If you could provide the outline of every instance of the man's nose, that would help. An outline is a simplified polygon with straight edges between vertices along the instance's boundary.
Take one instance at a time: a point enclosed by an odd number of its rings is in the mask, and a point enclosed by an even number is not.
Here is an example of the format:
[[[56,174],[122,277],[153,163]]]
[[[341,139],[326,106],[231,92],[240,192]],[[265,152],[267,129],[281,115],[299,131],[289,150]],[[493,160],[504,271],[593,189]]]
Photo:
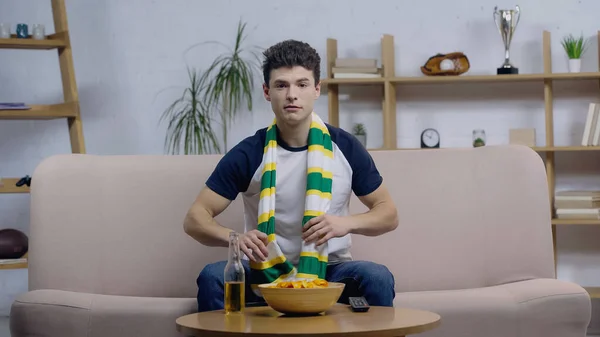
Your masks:
[[[298,90],[295,85],[290,85],[287,92],[287,99],[291,101],[296,100],[297,98],[297,90]]]

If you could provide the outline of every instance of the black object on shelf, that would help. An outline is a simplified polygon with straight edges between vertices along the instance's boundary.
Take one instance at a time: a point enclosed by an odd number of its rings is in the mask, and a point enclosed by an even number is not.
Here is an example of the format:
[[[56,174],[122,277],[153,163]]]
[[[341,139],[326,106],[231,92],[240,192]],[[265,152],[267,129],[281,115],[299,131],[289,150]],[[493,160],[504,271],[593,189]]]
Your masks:
[[[28,252],[28,236],[21,231],[11,228],[4,229],[0,229],[0,259],[17,259],[23,257],[24,254]]]
[[[27,185],[29,188],[31,185],[31,177],[28,175],[26,175],[26,176],[20,179],[16,184],[17,187],[22,187],[20,186]]]

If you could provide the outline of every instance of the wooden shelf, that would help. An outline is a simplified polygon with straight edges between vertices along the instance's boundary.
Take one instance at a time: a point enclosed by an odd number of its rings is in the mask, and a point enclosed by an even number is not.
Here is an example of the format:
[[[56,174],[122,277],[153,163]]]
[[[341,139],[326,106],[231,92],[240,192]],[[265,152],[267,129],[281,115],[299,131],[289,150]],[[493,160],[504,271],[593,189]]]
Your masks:
[[[599,299],[600,297],[600,287],[584,287],[584,288],[589,294],[592,299]]]
[[[552,219],[552,224],[555,225],[600,225],[600,219]]]
[[[404,77],[393,77],[390,81],[395,84],[432,84],[455,83],[474,83],[497,82],[513,82],[536,81],[542,82],[545,78],[545,74],[531,74],[509,75],[469,75],[465,74],[460,76],[426,76]]]
[[[28,267],[28,263],[26,262],[23,263],[4,264],[0,264],[0,270],[23,269],[27,269]]]
[[[554,146],[552,147],[532,147],[533,150],[540,152],[551,152],[572,151],[600,151],[600,146],[557,146],[559,147]]]
[[[66,33],[60,33],[56,34],[48,35],[46,40],[37,40],[30,38],[18,38],[13,34],[10,39],[0,39],[0,49],[19,49],[42,50],[47,50],[59,48],[63,48],[67,46],[67,39],[65,39]]]
[[[20,186],[22,187],[17,187],[16,184],[21,178],[0,178],[0,193],[28,193],[30,192],[30,188],[26,185]]]
[[[79,106],[77,102],[68,102],[70,103],[65,103],[50,105],[32,105],[30,110],[0,110],[0,119],[23,120],[41,120],[62,118],[77,117],[78,115]]]
[[[600,72],[589,72],[587,73],[554,73],[546,74],[542,73],[534,74],[502,75],[468,75],[466,74],[458,76],[417,76],[407,77],[375,78],[346,78],[342,79],[328,78],[322,80],[322,84],[328,85],[335,84],[363,85],[374,84],[383,84],[387,82],[394,84],[433,84],[456,83],[477,83],[500,82],[538,82],[542,83],[547,80],[557,81],[564,80],[600,80]]]
[[[600,151],[600,146],[557,146],[553,147],[531,147],[534,151],[541,152],[566,152],[589,151]],[[394,150],[419,150],[422,148],[385,148],[369,148],[368,151],[373,151]],[[442,149],[448,149],[446,148],[439,148]],[[489,145],[492,146],[494,145]]]
[[[28,268],[28,253],[25,253],[22,257],[21,259],[16,260],[11,260],[10,259],[11,263],[0,263],[0,270],[19,269],[24,269]],[[25,258],[25,262],[18,262],[18,260],[21,260]]]
[[[326,78],[321,81],[322,84],[327,85],[339,84],[352,85],[367,85],[380,84],[384,84],[386,80],[383,78]]]
[[[584,73],[553,73],[545,75],[544,78],[546,80],[554,80],[558,81],[563,80],[596,80],[600,79],[600,72],[586,72]]]

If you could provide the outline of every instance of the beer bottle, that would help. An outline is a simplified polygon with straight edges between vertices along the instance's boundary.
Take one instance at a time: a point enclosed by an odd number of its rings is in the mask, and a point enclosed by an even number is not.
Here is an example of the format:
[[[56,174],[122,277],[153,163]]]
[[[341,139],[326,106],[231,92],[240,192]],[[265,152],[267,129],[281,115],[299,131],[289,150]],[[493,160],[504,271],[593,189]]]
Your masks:
[[[224,276],[225,289],[224,292],[224,308],[226,313],[242,312],[245,306],[245,272],[242,263],[239,242],[239,234],[233,231],[229,235],[229,252],[228,261],[225,267]]]

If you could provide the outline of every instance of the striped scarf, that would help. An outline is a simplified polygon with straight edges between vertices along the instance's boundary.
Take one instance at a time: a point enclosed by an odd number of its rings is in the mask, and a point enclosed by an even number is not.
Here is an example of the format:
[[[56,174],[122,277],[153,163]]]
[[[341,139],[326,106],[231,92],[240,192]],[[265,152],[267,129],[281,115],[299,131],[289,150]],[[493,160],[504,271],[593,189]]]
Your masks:
[[[259,296],[258,284],[307,279],[325,279],[328,257],[328,243],[316,247],[315,242],[306,244],[303,240],[297,269],[285,257],[276,241],[275,228],[276,216],[275,211],[277,147],[276,119],[267,130],[264,151],[260,198],[258,208],[258,230],[268,235],[267,249],[268,253],[267,260],[263,262],[250,262],[251,271],[250,280],[253,291]],[[333,158],[332,141],[327,127],[317,114],[313,112],[308,138],[307,169],[307,183],[305,195],[305,209],[301,224],[303,226],[311,219],[327,212],[331,201],[332,175],[331,167]]]

